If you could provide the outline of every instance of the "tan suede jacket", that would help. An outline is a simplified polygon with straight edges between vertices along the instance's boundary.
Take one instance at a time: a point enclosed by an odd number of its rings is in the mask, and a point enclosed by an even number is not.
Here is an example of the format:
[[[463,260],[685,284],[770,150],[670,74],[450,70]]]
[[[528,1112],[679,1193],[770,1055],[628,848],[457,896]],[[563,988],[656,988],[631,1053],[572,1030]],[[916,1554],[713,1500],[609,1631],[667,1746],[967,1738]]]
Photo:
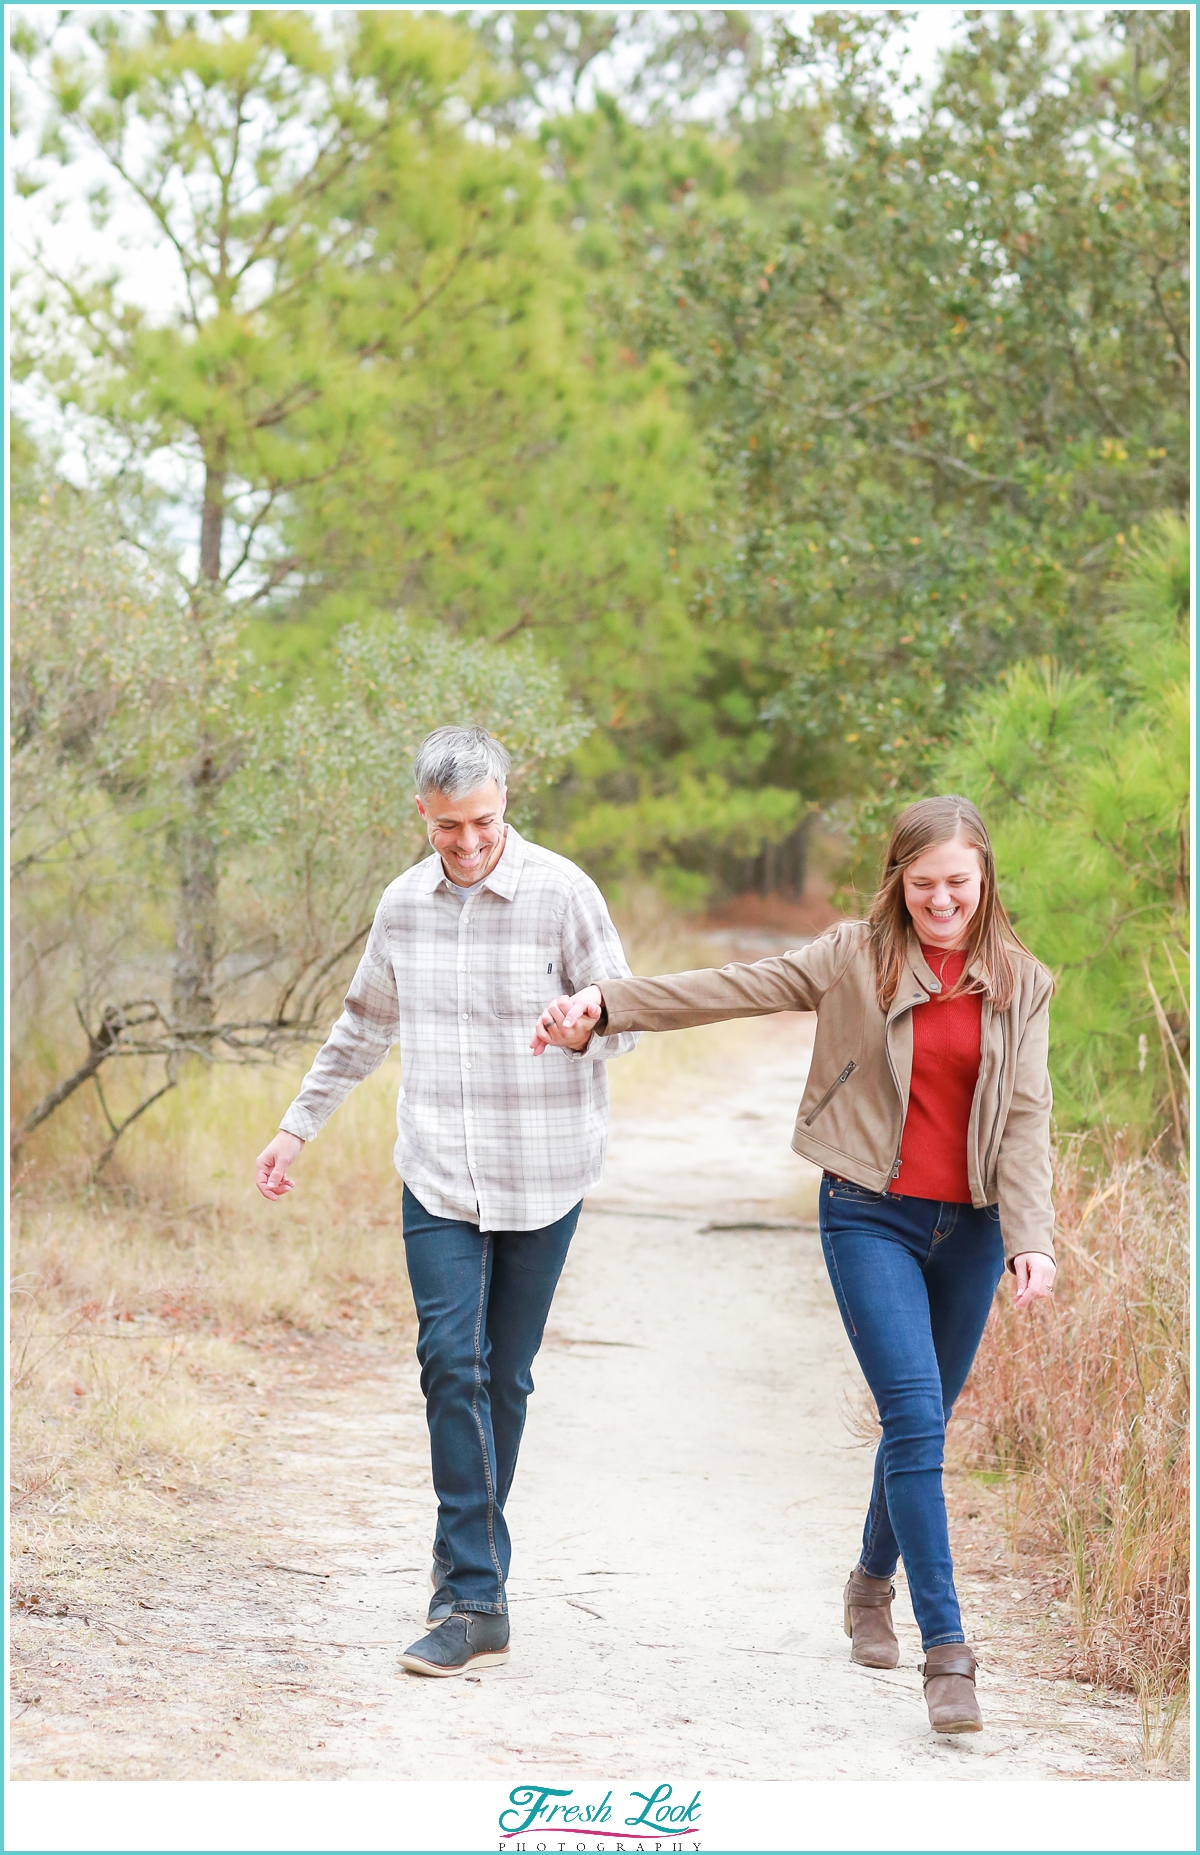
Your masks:
[[[659,977],[606,980],[601,988],[605,1009],[596,1030],[609,1036],[635,1030],[660,1031],[788,1010],[817,1012],[814,1055],[791,1142],[796,1153],[871,1190],[883,1192],[897,1175],[912,1067],[912,1010],[941,988],[912,938],[905,971],[887,1015],[879,1007],[866,925],[847,921],[800,949],[752,963]],[[1049,1126],[1052,1097],[1047,1065],[1051,976],[1035,959],[1015,950],[1016,984],[1011,1004],[1001,1012],[983,998],[980,1067],[968,1129],[968,1172],[974,1206],[993,1208],[1001,1224],[1007,1261],[1030,1251],[1054,1257]]]

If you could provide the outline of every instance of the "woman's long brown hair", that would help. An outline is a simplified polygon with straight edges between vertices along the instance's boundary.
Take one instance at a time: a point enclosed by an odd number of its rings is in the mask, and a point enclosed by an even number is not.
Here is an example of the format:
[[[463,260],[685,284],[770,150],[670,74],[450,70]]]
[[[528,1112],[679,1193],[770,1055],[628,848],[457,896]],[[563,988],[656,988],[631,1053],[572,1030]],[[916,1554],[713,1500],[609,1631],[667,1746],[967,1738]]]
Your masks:
[[[878,1000],[885,1011],[891,1006],[900,981],[913,924],[904,898],[903,872],[927,850],[958,839],[979,853],[983,881],[979,906],[969,925],[963,974],[947,996],[966,990],[983,990],[1000,1010],[1010,1004],[1015,984],[1012,950],[1025,950],[998,896],[994,856],[984,821],[972,801],[953,793],[924,799],[907,807],[895,821],[885,857],[880,884],[870,910],[869,921]],[[977,971],[968,979],[971,966]]]

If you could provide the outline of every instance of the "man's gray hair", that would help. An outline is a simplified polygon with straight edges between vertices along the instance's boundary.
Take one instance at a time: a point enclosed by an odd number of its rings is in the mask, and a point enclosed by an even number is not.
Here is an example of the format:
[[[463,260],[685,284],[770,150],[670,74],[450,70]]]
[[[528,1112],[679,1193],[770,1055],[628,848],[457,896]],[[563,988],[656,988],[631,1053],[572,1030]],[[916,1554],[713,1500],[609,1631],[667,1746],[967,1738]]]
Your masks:
[[[481,727],[447,726],[436,729],[424,739],[414,759],[413,772],[416,794],[421,797],[436,790],[455,800],[493,780],[501,789],[505,788],[511,760],[503,745]]]

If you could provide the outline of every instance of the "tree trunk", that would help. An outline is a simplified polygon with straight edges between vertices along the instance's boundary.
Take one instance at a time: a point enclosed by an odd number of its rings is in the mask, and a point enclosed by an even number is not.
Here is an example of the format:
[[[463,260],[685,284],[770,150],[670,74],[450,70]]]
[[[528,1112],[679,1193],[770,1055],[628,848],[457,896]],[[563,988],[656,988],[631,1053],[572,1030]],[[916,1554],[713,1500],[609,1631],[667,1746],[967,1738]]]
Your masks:
[[[226,475],[223,461],[206,460],[206,470],[201,528],[200,553],[200,574],[203,579],[214,583],[220,580],[221,552],[224,517],[224,494]]]
[[[799,900],[805,888],[808,846],[813,820],[810,812],[798,826],[777,844],[763,842],[757,856],[740,859],[726,865],[730,873],[726,881],[742,891],[755,892],[764,898],[776,893],[789,900]]]
[[[203,1028],[214,1022],[214,972],[218,933],[219,850],[214,807],[221,778],[210,744],[204,742],[185,776],[185,806],[178,832],[179,886],[173,983],[173,1012],[177,1029]],[[200,545],[200,579],[214,585],[220,582],[226,475],[223,445],[206,457]]]
[[[806,882],[808,846],[814,815],[809,813],[779,847],[778,888],[790,900],[798,900],[803,894]]]
[[[215,808],[220,779],[212,750],[205,746],[186,774],[185,809],[178,836],[179,886],[173,983],[173,1009],[176,1028],[204,1028],[214,1019],[214,974],[218,935],[219,844]]]

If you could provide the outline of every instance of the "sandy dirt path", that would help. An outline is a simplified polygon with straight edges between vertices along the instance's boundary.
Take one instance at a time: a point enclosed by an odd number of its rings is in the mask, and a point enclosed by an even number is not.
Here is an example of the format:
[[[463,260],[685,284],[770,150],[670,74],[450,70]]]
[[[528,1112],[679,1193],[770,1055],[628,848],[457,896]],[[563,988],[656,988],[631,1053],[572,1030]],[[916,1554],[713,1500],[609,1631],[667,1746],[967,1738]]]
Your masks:
[[[30,1776],[480,1778],[545,1774],[618,1780],[655,1768],[715,1778],[992,1779],[1137,1776],[1135,1708],[1018,1672],[1002,1624],[1012,1582],[1005,1564],[962,1572],[959,1591],[982,1659],[983,1735],[942,1743],[928,1732],[916,1666],[920,1649],[903,1590],[898,1605],[903,1664],[884,1674],[850,1665],[839,1598],[859,1538],[872,1454],[852,1428],[860,1384],[827,1286],[812,1216],[814,1174],[788,1148],[808,1058],[809,1023],[785,1018],[760,1026],[707,1083],[695,1076],[615,1119],[606,1180],[588,1203],[552,1315],[509,1514],[514,1543],[511,1663],[468,1680],[426,1681],[397,1672],[396,1654],[420,1633],[433,1506],[416,1362],[379,1356],[310,1372],[245,1442],[245,1469],[218,1515],[192,1523],[171,1571],[152,1570],[124,1612],[98,1603],[92,1621],[29,1619],[26,1629],[53,1632],[79,1678],[55,1697],[53,1673],[14,1724],[14,1772]]]

